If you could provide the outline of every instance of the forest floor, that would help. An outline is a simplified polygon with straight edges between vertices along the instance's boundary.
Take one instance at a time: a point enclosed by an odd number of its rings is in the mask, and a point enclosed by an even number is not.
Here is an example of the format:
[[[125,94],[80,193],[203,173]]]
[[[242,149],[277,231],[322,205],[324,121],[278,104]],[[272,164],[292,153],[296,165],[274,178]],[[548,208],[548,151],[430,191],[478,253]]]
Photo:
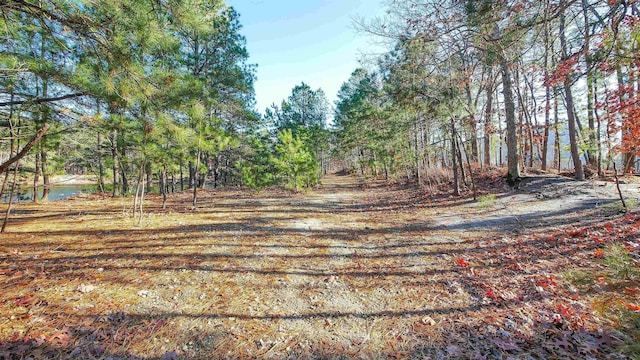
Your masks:
[[[0,235],[0,358],[157,359],[262,358],[463,358],[486,359],[519,358],[632,358],[639,356],[640,292],[638,277],[640,215],[633,211],[620,214],[615,184],[577,181],[555,176],[541,176],[525,179],[516,190],[505,188],[497,175],[480,180],[484,196],[475,201],[469,196],[455,197],[382,184],[364,186],[354,176],[326,176],[323,187],[303,195],[271,190],[255,193],[236,189],[202,191],[196,212],[190,209],[190,192],[171,195],[164,211],[159,196],[145,197],[145,214],[140,224],[131,217],[132,200],[86,195],[57,202],[16,204],[5,234]],[[639,198],[638,186],[625,185],[626,199]]]

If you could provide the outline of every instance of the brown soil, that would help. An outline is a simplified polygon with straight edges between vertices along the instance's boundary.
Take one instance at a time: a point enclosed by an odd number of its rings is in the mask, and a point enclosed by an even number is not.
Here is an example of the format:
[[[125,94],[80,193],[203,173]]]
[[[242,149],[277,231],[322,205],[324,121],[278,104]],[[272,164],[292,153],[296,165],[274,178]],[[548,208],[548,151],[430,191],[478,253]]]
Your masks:
[[[97,177],[94,175],[52,175],[50,179],[50,186],[86,185],[93,185],[97,184]],[[33,186],[33,179],[34,179],[32,175],[27,175],[20,183],[24,186]],[[38,184],[41,186],[43,185],[43,177],[41,176]]]
[[[131,216],[132,199],[102,199],[94,194],[46,204],[18,204],[0,241],[0,358],[134,358],[138,359],[277,358],[586,358],[622,358],[617,349],[628,338],[594,309],[595,290],[581,291],[562,278],[567,270],[598,267],[593,251],[605,246],[604,241],[593,242],[592,237],[606,238],[613,230],[616,241],[637,242],[638,218],[634,215],[620,215],[615,211],[616,197],[613,186],[590,182],[578,183],[557,177],[537,177],[524,180],[518,190],[498,189],[495,199],[479,203],[467,198],[431,197],[421,191],[377,186],[364,188],[351,176],[328,176],[322,188],[312,193],[293,195],[276,191],[253,194],[238,190],[203,191],[197,211],[190,211],[189,192],[172,195],[165,211],[161,209],[159,196],[148,196],[145,201],[146,212],[140,225]],[[637,187],[627,186],[627,197],[638,197]],[[640,302],[636,292],[625,300]]]

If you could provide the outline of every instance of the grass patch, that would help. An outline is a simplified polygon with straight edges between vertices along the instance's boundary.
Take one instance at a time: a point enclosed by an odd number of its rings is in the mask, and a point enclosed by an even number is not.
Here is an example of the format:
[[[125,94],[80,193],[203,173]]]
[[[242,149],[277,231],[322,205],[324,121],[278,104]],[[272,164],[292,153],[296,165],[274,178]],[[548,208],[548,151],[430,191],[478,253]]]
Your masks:
[[[624,213],[629,212],[629,211],[638,207],[638,203],[636,199],[628,198],[630,199],[625,199],[625,203],[626,207],[622,205],[623,204],[618,200],[609,204],[605,205],[604,208],[613,211],[620,213]]]
[[[567,270],[562,273],[563,278],[572,284],[578,287],[583,288],[589,288],[595,283],[593,277],[592,273],[584,270],[572,269],[574,270]]]
[[[604,252],[603,263],[608,271],[612,279],[616,281],[627,281],[635,279],[638,277],[638,266],[637,261],[632,257],[630,252],[624,244],[618,243],[607,246]]]
[[[478,197],[477,200],[477,208],[481,210],[488,208],[494,205],[497,200],[497,196],[494,194],[489,194],[487,195],[483,195]]]
[[[589,292],[594,292],[593,307],[595,311],[612,322],[620,332],[624,343],[617,348],[632,359],[640,359],[640,303],[639,270],[638,261],[625,244],[617,242],[607,246],[602,253],[602,257],[599,261],[605,271],[596,273],[592,271],[578,270],[571,270],[563,273],[565,279],[574,285]],[[599,282],[602,286],[598,287]]]
[[[628,336],[625,340],[625,344],[621,347],[621,351],[626,354],[628,354],[631,359],[640,359],[640,310],[632,310],[627,308],[622,310],[622,312],[618,319],[619,319],[620,329]]]

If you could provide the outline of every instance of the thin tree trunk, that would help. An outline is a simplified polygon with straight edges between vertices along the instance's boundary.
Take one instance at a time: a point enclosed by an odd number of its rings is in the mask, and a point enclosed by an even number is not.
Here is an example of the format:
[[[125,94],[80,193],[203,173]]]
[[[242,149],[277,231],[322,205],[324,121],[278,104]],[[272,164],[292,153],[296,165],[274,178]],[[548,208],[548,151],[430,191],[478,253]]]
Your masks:
[[[484,163],[487,167],[491,165],[490,161],[491,157],[490,150],[491,152],[491,143],[493,104],[494,81],[492,68],[490,68],[488,77],[489,83],[487,86],[487,100],[485,112],[484,140]]]
[[[534,155],[536,152],[534,151],[536,143],[534,135],[534,125],[536,128],[539,124],[537,113],[537,109],[538,107],[536,97],[536,92],[533,79],[530,81],[528,77],[524,73],[524,80],[529,90],[530,97],[531,101],[531,108],[534,111],[527,111],[525,112],[527,123],[529,144],[531,153],[529,167],[534,167]]]
[[[618,194],[621,201],[622,206],[625,211],[627,210],[627,205],[624,199],[624,197],[620,188],[620,184],[618,174],[617,168],[615,162],[613,164],[614,173],[614,177]]]
[[[10,151],[9,158],[13,157],[16,150],[15,147],[16,138],[15,136],[13,124],[11,119],[12,115],[10,115],[9,120],[10,132],[11,136],[10,145]],[[0,199],[4,193],[5,193],[7,185],[9,181],[9,177],[11,173],[9,168],[7,168],[4,172],[4,177],[2,185],[0,191]]]
[[[98,127],[97,134],[97,140],[96,151],[98,163],[98,185],[100,192],[104,195],[104,169],[102,148],[102,144],[101,131],[100,127]],[[96,117],[101,119],[101,111],[100,102],[96,100]]]
[[[507,166],[508,170],[507,177],[507,181],[511,184],[516,183],[520,177],[518,151],[518,147],[517,128],[515,112],[515,105],[513,97],[511,73],[506,58],[502,53],[499,60],[501,69],[506,121],[507,141]]]
[[[464,145],[458,132],[456,130],[455,136],[456,136],[455,140],[457,143],[456,145],[458,161],[460,173],[460,177],[462,180],[465,187],[469,187],[469,185],[467,181],[466,175],[464,167],[464,162],[462,156],[462,151],[464,150],[466,154],[466,150],[464,149]],[[460,140],[457,139],[460,138]]]
[[[541,168],[543,171],[547,171],[549,137],[550,131],[550,121],[551,99],[551,86],[549,83],[549,50],[550,46],[549,21],[544,21],[544,41],[545,47],[544,54],[545,94],[545,112],[544,129],[542,145]],[[548,6],[545,6],[545,20],[547,17]]]
[[[15,128],[13,125],[13,115],[14,107],[10,106],[8,117],[8,122],[10,134],[10,149],[9,158],[13,157],[17,150],[16,145],[17,136],[15,132]],[[5,192],[8,182],[10,174],[10,169],[7,167],[4,171],[0,172],[0,173],[4,172],[5,176],[0,191],[0,199]],[[13,101],[14,99],[13,87],[9,90],[11,91],[10,100]]]
[[[160,179],[161,183],[162,195],[163,196],[162,209],[166,209],[167,193],[168,189],[167,182],[167,173],[166,168],[167,167],[163,166]]]
[[[98,170],[99,176],[98,181],[98,185],[101,193],[104,194],[104,169],[102,155],[103,157],[102,152],[101,135],[100,130],[98,130],[97,137],[97,146],[98,166]]]
[[[596,139],[597,143],[597,152],[598,156],[597,161],[597,166],[598,176],[601,177],[603,176],[602,161],[602,152],[601,129],[602,131],[601,124],[601,120],[597,109],[594,109],[594,114],[596,119],[597,127],[597,135]],[[598,90],[596,84],[594,80],[593,88],[594,102],[598,104],[598,96],[597,98]]]
[[[556,88],[554,88],[554,133],[555,137],[554,142],[554,157],[556,160],[556,166],[558,171],[561,172],[561,150],[560,137],[559,114],[559,104],[558,97],[559,99],[559,94]]]
[[[498,160],[496,164],[502,167],[504,165],[503,158],[504,157],[503,150],[503,143],[506,143],[506,139],[503,135],[502,122],[501,115],[500,117],[501,112],[499,111],[497,112],[498,116],[498,122],[497,120],[498,127],[499,143],[500,145],[498,151]]]
[[[158,179],[158,186],[159,192],[158,194],[162,196],[165,193],[166,187],[165,181],[163,177],[163,170],[161,170],[157,173]]]
[[[479,154],[478,151],[477,126],[477,122],[474,115],[473,111],[469,111],[468,118],[468,126],[470,134],[471,159],[469,159],[475,163],[478,163]],[[472,97],[471,91],[471,87],[470,82],[466,82],[465,87],[465,92],[467,104],[467,109],[473,109],[475,108]],[[465,149],[465,155],[467,152]]]
[[[144,184],[147,192],[151,190],[152,182],[152,173],[151,164],[149,163],[147,163],[145,167],[146,180],[145,184]]]
[[[201,189],[204,189],[208,177],[209,169],[209,154],[207,153],[204,154],[205,167],[206,171],[202,173],[200,177],[201,179],[198,185],[199,185]]]
[[[594,112],[594,78],[592,68],[592,62],[590,50],[591,35],[589,25],[588,6],[589,8],[588,0],[582,0],[582,7],[584,22],[584,52],[586,69],[587,85],[587,118],[589,131],[588,136],[588,142],[587,155],[589,160],[589,164],[593,167],[597,166],[595,153],[597,140],[596,135]]]
[[[137,211],[138,199],[139,195],[141,179],[142,176],[140,172],[138,179],[137,183],[136,181],[135,193],[133,201],[133,207],[132,218],[136,219]]]
[[[32,191],[32,201],[34,202],[38,202],[39,198],[38,183],[40,179],[41,163],[41,152],[36,150],[35,159],[35,165],[33,182]]]
[[[129,185],[127,173],[127,166],[126,166],[124,161],[127,160],[125,151],[122,148],[122,152],[119,157],[119,161],[121,174],[120,173],[121,179],[121,184],[122,188],[121,191],[123,196],[126,196],[129,192]]]
[[[467,161],[467,163],[469,174],[471,181],[472,190],[473,194],[473,200],[476,200],[477,196],[476,191],[477,190],[475,180],[473,173],[472,166],[468,155],[465,149],[465,157]],[[458,133],[458,138],[461,143],[462,139]],[[463,166],[461,163],[461,168],[463,168]]]
[[[118,176],[119,174],[118,169],[119,163],[117,147],[117,132],[115,131],[111,134],[110,140],[111,144],[110,144],[113,161],[112,169],[113,177],[113,191],[112,196],[116,198],[119,194],[119,187]]]
[[[180,168],[179,172],[180,176],[180,187],[181,191],[184,191],[184,184],[183,167],[183,163],[181,160],[180,164]]]
[[[47,202],[50,192],[51,185],[50,182],[50,174],[48,168],[48,153],[44,148],[41,153],[41,167],[43,178],[43,193],[41,199]]]
[[[563,83],[564,87],[568,122],[568,126],[571,154],[574,165],[575,173],[575,178],[578,180],[584,180],[585,177],[580,157],[577,140],[576,117],[575,117],[573,97],[571,88],[572,76],[567,75]],[[565,36],[565,12],[563,8],[560,14],[560,25],[559,34],[563,61],[568,59],[566,39]]]
[[[218,188],[220,180],[220,156],[219,154],[215,156],[215,160],[213,170],[213,186],[214,188]]]
[[[19,168],[19,161],[21,158],[19,156],[15,162],[16,163],[13,174],[13,183],[11,184],[11,188],[9,196],[9,199],[3,223],[0,229],[0,233],[4,233],[6,229],[12,208],[14,194],[18,176]],[[18,120],[17,132],[16,130],[14,133],[13,126],[11,126],[12,134],[12,139],[15,135],[17,145],[16,148],[17,150],[20,146],[20,134],[21,122],[22,121]],[[47,125],[45,123],[45,128]]]
[[[197,175],[196,173],[197,171],[194,166],[194,163],[191,161],[188,162],[189,173],[189,177],[188,184],[189,188],[193,187],[197,187]]]
[[[43,136],[42,141],[39,146],[41,151],[36,150],[35,169],[34,177],[33,196],[33,201],[36,202],[39,200],[38,187],[39,178],[41,173],[42,167],[42,163],[41,154],[43,150],[42,142],[45,142],[45,136]],[[47,124],[48,122],[47,114],[48,112],[46,105],[42,105],[38,107],[40,111],[39,117],[36,121],[37,124]],[[45,37],[41,32],[40,47],[40,57],[42,62],[46,61],[45,57],[46,45]],[[48,93],[48,79],[46,75],[41,77],[42,85],[42,97],[47,99]]]
[[[143,205],[145,193],[145,185],[146,183],[144,174],[141,174],[141,184],[142,182],[141,188],[139,206],[139,216],[137,224],[140,225],[143,217]],[[143,164],[143,166],[141,166],[141,170],[142,172],[146,168]]]
[[[530,112],[528,111],[529,107],[524,105],[527,103],[526,92],[522,91],[519,78],[519,72],[517,72],[518,76],[517,77],[516,93],[520,104],[522,104],[519,108],[519,121],[521,125],[521,142],[523,145],[523,169],[525,166],[533,167],[534,142],[533,137],[533,125]],[[529,83],[525,74],[523,74],[525,84],[528,88]],[[534,102],[532,106],[534,110],[536,107]],[[525,163],[526,156],[528,156],[527,162]]]
[[[527,159],[527,148],[528,144],[526,135],[525,134],[524,107],[524,101],[520,89],[520,76],[519,71],[516,67],[516,71],[512,72],[513,78],[513,89],[515,93],[515,97],[520,105],[517,109],[517,119],[519,142],[519,169],[525,169],[526,165],[525,163]]]
[[[4,233],[6,229],[12,208],[13,203],[13,199],[15,191],[15,188],[17,181],[19,169],[19,161],[18,161],[15,166],[13,176],[13,182],[11,186],[11,190],[9,196],[9,200],[5,214],[4,220],[2,226],[0,230],[0,233]]]
[[[422,186],[422,178],[420,170],[419,152],[420,153],[419,149],[418,138],[419,138],[418,133],[418,125],[416,121],[414,129],[414,163],[416,167],[416,176],[418,184],[418,186]]]
[[[197,200],[197,191],[198,187],[197,184],[198,180],[198,176],[199,170],[198,172],[197,170],[193,172],[193,178],[194,184],[193,188],[192,209],[193,210],[197,209],[196,208]],[[196,156],[195,169],[198,169],[200,165],[200,150],[198,149],[196,153]]]
[[[456,138],[455,121],[453,117],[451,120],[451,144],[452,154],[453,180],[453,196],[460,196],[459,173],[458,175],[457,159]]]

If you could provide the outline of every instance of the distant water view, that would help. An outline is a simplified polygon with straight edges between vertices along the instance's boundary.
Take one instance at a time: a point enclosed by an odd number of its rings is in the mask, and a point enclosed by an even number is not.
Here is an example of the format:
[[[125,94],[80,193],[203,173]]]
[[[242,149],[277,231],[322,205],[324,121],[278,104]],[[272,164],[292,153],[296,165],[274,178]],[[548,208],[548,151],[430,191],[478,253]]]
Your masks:
[[[60,200],[80,194],[85,193],[91,193],[96,191],[98,185],[88,184],[84,184],[80,185],[59,185],[51,186],[48,200],[51,201]],[[31,201],[33,198],[33,187],[19,189],[13,197],[14,201]],[[4,193],[2,197],[2,202],[8,202],[9,199],[8,188],[5,195]],[[43,188],[39,186],[38,190],[41,197]]]

